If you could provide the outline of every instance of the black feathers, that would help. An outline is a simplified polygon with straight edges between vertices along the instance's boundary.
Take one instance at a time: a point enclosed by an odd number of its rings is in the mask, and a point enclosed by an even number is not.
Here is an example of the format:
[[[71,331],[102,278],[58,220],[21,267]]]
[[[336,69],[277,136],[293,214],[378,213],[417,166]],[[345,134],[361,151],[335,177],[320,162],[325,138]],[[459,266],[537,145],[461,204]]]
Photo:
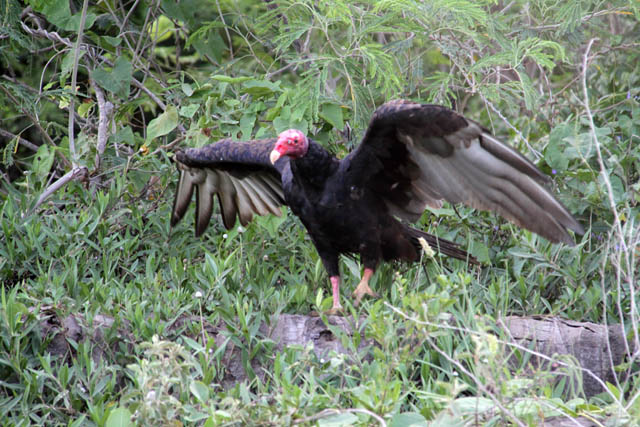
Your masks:
[[[480,125],[445,107],[419,104],[408,101],[391,101],[377,109],[358,148],[340,162],[316,142],[308,140],[308,151],[289,156],[286,152],[286,136],[281,148],[276,139],[242,142],[226,140],[198,149],[188,149],[175,155],[180,175],[171,222],[173,226],[183,217],[194,191],[196,195],[196,236],[203,233],[211,217],[214,195],[219,199],[224,225],[230,229],[238,218],[244,225],[256,214],[280,214],[280,206],[286,203],[307,228],[330,276],[339,276],[338,257],[341,253],[358,253],[366,268],[373,270],[381,260],[417,260],[420,256],[419,238],[424,238],[433,248],[453,257],[475,262],[473,258],[455,244],[409,227],[397,220],[416,221],[427,206],[440,207],[443,199],[453,203],[463,203],[479,209],[495,211],[517,224],[541,235],[553,242],[575,243],[567,230],[582,234],[583,228],[543,185],[549,179],[521,154],[496,139]],[[272,152],[278,160],[272,165],[268,158]]]

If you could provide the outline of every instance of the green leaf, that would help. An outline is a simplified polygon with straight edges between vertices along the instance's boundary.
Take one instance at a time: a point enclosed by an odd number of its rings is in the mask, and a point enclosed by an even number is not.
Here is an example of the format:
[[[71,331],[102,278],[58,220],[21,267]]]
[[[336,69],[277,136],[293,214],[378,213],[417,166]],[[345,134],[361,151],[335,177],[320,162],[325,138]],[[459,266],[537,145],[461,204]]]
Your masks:
[[[167,107],[165,112],[151,121],[148,126],[147,131],[147,135],[145,143],[147,143],[158,137],[166,135],[175,129],[178,123],[178,113],[176,107],[171,105]]]
[[[121,37],[101,36],[101,39],[105,41],[108,44],[113,47],[115,47],[119,46],[122,42],[123,39]]]
[[[52,23],[63,30],[77,32],[81,21],[81,13],[71,14],[68,0],[37,0],[30,3],[33,9],[41,13]],[[86,30],[91,28],[96,19],[96,15],[91,13],[87,13],[84,28]]]
[[[172,37],[175,31],[175,27],[173,23],[170,19],[163,15],[160,15],[151,25],[148,30],[150,37],[157,43],[164,41]]]
[[[323,427],[334,427],[349,426],[353,425],[359,421],[358,417],[351,413],[343,413],[337,415],[325,418],[318,420],[318,426]]]
[[[124,142],[133,145],[135,141],[133,132],[130,126],[126,126],[121,128],[111,137],[114,143],[119,143]]]
[[[105,424],[106,427],[126,427],[134,425],[131,420],[132,413],[126,408],[120,407],[111,411],[107,420]]]
[[[181,106],[179,113],[181,117],[192,118],[197,111],[200,105],[196,104],[190,104],[188,105]]]
[[[188,97],[190,97],[194,92],[193,86],[190,84],[186,83],[182,83],[181,86],[181,88],[184,94]]]
[[[487,246],[481,242],[473,240],[471,243],[471,247],[470,251],[476,258],[480,263],[490,263],[489,250]]]
[[[455,410],[462,413],[471,414],[475,414],[485,412],[494,409],[495,405],[491,399],[479,397],[462,397],[455,400],[452,404],[455,408]]]
[[[240,120],[239,124],[243,139],[247,140],[251,138],[252,133],[256,118],[255,113],[245,113]]]
[[[208,33],[207,37],[189,39],[192,40],[192,45],[200,55],[212,57],[215,61],[221,62],[225,51],[228,50],[226,43],[217,31],[213,31]]]
[[[37,152],[33,162],[32,168],[38,182],[44,182],[46,179],[53,163],[55,151],[51,149],[46,144],[40,146]]]
[[[427,421],[420,413],[412,412],[406,412],[397,414],[392,418],[391,423],[391,427],[426,427],[429,425]]]
[[[128,97],[130,84],[132,75],[132,65],[124,56],[120,56],[116,60],[113,67],[110,71],[103,67],[95,70],[91,73],[92,78],[104,89],[117,95],[124,100]]]
[[[64,86],[67,78],[71,73],[74,62],[75,56],[75,49],[72,49],[69,53],[64,56],[61,66],[60,75],[59,81],[61,86]],[[78,55],[80,60],[84,55],[87,51],[80,51]]]
[[[336,130],[341,130],[344,128],[344,124],[342,110],[341,106],[336,104],[331,103],[327,103],[322,105],[320,113],[319,112],[320,117],[333,126]]]
[[[209,388],[205,384],[200,381],[193,381],[190,386],[190,390],[192,393],[200,402],[205,403],[209,400]]]
[[[263,80],[258,80],[252,79],[243,83],[243,93],[247,93],[258,97],[263,96],[270,95],[277,92],[282,92],[282,89],[280,87],[280,82],[273,83],[269,81]]]
[[[214,75],[210,77],[212,78],[210,79],[231,84],[237,83],[241,83],[253,79],[250,77],[245,77],[247,76],[239,77],[232,77],[224,75]]]
[[[545,150],[545,160],[548,165],[559,172],[565,171],[568,167],[569,159],[565,154],[566,142],[566,138],[575,134],[573,126],[566,124],[561,124],[553,129],[549,135],[549,143]]]
[[[87,118],[89,113],[95,104],[96,103],[92,101],[90,102],[84,102],[79,105],[78,105],[77,109],[78,115],[84,118]]]
[[[305,133],[307,132],[308,128],[308,122],[304,119],[296,120],[293,116],[291,109],[291,107],[287,106],[282,108],[278,117],[273,120],[273,125],[277,133],[281,132],[288,129],[297,129]]]

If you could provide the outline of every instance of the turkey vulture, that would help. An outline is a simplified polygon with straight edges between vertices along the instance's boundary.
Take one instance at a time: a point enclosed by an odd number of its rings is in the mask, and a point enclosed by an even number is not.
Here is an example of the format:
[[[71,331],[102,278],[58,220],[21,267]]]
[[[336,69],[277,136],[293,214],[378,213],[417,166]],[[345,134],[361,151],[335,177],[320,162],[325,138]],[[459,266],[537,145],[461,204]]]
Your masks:
[[[396,100],[384,104],[375,111],[360,145],[341,161],[298,130],[285,130],[277,138],[240,142],[225,139],[201,148],[190,148],[176,153],[175,158],[180,174],[171,220],[173,227],[184,215],[196,189],[195,235],[200,236],[205,230],[212,214],[214,194],[218,197],[223,223],[227,229],[233,227],[237,216],[243,226],[255,215],[281,214],[280,206],[288,205],[304,224],[330,277],[333,295],[333,313],[341,309],[339,294],[340,279],[338,262],[340,254],[359,254],[365,268],[362,279],[354,292],[356,306],[364,295],[376,296],[367,283],[380,261],[400,260],[414,261],[420,258],[420,237],[443,254],[476,263],[475,259],[453,243],[408,226],[400,220],[414,222],[420,218],[426,206],[441,207],[443,199],[453,203],[463,203],[478,209],[495,211],[515,223],[552,241],[575,245],[568,229],[583,235],[583,228],[543,185],[550,179],[518,152],[494,138],[482,126],[446,107]]]

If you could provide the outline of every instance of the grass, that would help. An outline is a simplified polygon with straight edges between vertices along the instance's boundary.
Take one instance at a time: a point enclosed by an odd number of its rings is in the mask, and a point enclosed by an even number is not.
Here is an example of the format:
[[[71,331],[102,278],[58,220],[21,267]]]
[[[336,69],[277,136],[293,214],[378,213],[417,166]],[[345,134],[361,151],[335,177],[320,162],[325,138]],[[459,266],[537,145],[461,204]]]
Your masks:
[[[71,187],[62,201],[53,201],[51,214],[21,218],[17,213],[28,208],[27,200],[5,199],[1,220],[6,237],[2,248],[3,275],[11,275],[2,290],[2,416],[5,423],[118,425],[117,420],[130,416],[142,426],[175,420],[207,424],[376,423],[379,417],[392,425],[427,420],[442,424],[478,419],[489,424],[535,423],[541,415],[586,413],[606,417],[630,403],[622,412],[623,421],[638,411],[633,402],[635,377],[620,390],[619,406],[606,394],[587,400],[577,384],[569,395],[551,380],[549,372],[506,371],[504,363],[510,350],[493,336],[495,319],[507,313],[522,315],[549,313],[582,320],[602,318],[602,294],[599,288],[580,286],[592,272],[582,268],[593,255],[584,250],[588,238],[575,248],[553,246],[530,234],[502,224],[499,235],[521,242],[517,249],[500,250],[499,244],[485,243],[495,260],[493,268],[471,269],[452,259],[424,259],[420,265],[382,265],[371,284],[383,297],[355,309],[345,297],[348,313],[365,320],[361,330],[378,345],[358,354],[359,337],[338,336],[350,353],[319,360],[310,348],[293,348],[274,354],[273,345],[257,328],[274,313],[306,313],[331,306],[327,277],[312,246],[295,217],[259,219],[247,227],[227,231],[214,223],[203,239],[194,239],[190,217],[171,231],[168,224],[173,168],[158,158],[142,159],[150,175],[160,177],[163,187],[158,197],[140,198],[125,176],[117,177],[111,187],[96,195],[97,202],[78,209],[85,190]],[[99,344],[93,339],[67,340],[68,352],[57,358],[48,354],[51,336],[40,339],[45,318],[63,319],[72,314],[82,316],[89,330],[98,315],[111,316],[115,323],[104,331],[104,351],[101,358],[91,357]],[[247,380],[225,390],[221,385],[226,372],[224,352],[231,343],[240,349],[241,362],[250,375]],[[359,279],[359,263],[345,258],[342,263],[346,295]],[[205,325],[225,324],[227,333],[212,337]],[[270,369],[260,375],[251,368],[253,360]],[[197,318],[176,328],[177,319]],[[440,229],[457,227],[450,218]],[[464,209],[461,222],[474,218]],[[483,234],[468,230],[471,240]],[[493,221],[492,217],[482,215],[479,221]],[[456,329],[442,329],[443,321]],[[606,297],[619,297],[611,290]]]

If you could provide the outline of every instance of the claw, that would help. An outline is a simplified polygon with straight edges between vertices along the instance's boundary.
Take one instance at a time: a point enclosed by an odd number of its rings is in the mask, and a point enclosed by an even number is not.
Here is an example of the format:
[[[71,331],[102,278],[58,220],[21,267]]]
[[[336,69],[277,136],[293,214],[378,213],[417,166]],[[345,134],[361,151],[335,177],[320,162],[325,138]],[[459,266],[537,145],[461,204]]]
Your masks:
[[[308,316],[315,317],[320,317],[322,313],[323,314],[331,316],[336,315],[342,315],[344,314],[344,310],[342,306],[340,305],[336,305],[338,306],[334,306],[330,309],[322,312],[315,311],[315,310],[310,312]]]
[[[366,294],[374,298],[379,298],[379,294],[375,292],[369,287],[368,282],[374,271],[368,268],[365,268],[364,274],[362,279],[354,291],[352,295],[355,297],[354,304],[355,307],[359,306],[362,299]]]

